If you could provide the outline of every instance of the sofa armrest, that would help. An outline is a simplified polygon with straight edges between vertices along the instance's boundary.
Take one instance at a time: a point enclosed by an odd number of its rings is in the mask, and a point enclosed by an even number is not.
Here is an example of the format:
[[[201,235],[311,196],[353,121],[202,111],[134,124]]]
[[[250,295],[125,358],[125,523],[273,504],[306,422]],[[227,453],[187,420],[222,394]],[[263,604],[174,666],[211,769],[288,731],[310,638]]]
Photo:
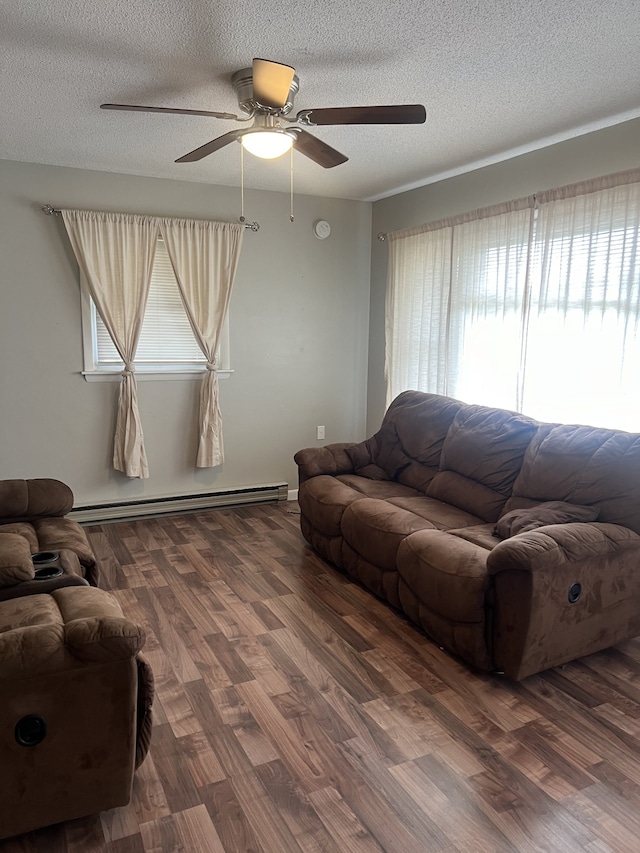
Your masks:
[[[487,561],[488,571],[493,575],[506,570],[516,570],[534,572],[591,559],[617,554],[633,549],[640,554],[640,536],[628,528],[614,524],[593,522],[549,525],[518,534],[502,541],[490,552]]]
[[[491,635],[494,665],[511,678],[519,679],[609,647],[640,634],[640,536],[623,526],[605,523],[572,523],[543,527],[517,535],[500,543],[488,554],[488,570],[493,575]]]
[[[352,458],[347,451],[361,446],[353,443],[333,443],[322,447],[306,448],[299,451],[294,455],[294,460],[298,466],[300,483],[314,476],[353,473],[354,469]]]

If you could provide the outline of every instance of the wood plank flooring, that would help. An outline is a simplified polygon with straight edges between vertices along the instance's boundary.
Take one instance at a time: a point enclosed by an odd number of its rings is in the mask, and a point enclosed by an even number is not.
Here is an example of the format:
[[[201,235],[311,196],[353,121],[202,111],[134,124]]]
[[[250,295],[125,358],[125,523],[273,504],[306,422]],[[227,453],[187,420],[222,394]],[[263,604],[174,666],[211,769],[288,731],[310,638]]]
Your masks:
[[[640,853],[640,641],[634,641],[518,683],[473,672],[445,654],[392,610],[317,558],[302,541],[296,504],[270,504],[87,527],[106,580],[128,616],[144,625],[147,633],[146,653],[156,678],[155,724],[150,755],[137,773],[129,806],[0,842],[0,853],[262,853],[571,853]]]

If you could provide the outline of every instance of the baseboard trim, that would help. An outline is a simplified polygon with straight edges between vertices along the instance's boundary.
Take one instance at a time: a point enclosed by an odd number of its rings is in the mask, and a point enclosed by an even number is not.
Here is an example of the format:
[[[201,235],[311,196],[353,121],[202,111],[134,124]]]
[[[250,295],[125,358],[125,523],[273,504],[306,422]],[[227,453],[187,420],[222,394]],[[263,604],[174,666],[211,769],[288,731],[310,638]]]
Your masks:
[[[288,500],[288,483],[274,483],[194,494],[163,496],[154,498],[117,502],[77,506],[67,515],[74,520],[83,523],[100,523],[104,521],[122,520],[155,515],[160,515],[237,505]]]
[[[289,490],[287,493],[287,501],[297,501],[298,499],[298,489],[293,489],[295,490]]]

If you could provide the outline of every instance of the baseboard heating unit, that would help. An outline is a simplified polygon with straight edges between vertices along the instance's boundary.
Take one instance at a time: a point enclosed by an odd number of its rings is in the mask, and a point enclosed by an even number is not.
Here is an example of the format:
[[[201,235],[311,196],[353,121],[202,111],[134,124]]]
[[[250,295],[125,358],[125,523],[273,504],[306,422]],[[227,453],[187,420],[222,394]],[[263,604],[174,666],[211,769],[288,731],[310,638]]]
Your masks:
[[[155,515],[161,515],[237,505],[278,501],[286,501],[288,497],[288,483],[280,483],[256,485],[196,494],[174,495],[125,501],[79,506],[75,507],[67,516],[79,522],[96,523]]]

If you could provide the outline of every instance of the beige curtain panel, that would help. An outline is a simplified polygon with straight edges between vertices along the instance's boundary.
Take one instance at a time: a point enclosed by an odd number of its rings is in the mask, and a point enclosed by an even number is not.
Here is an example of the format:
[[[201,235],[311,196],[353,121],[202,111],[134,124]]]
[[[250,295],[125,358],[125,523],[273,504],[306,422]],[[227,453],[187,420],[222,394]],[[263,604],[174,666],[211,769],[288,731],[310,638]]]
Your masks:
[[[222,464],[224,457],[221,414],[219,405],[216,354],[228,308],[244,233],[243,225],[208,221],[163,219],[160,226],[188,318],[197,341],[207,360],[207,371],[200,390],[199,436],[196,467],[213,467]]]
[[[155,250],[159,229],[158,220],[143,216],[73,210],[63,210],[62,215],[77,262],[95,305],[124,364],[118,400],[113,459],[114,468],[133,478],[148,479],[149,473],[138,406],[134,360],[148,296]]]

